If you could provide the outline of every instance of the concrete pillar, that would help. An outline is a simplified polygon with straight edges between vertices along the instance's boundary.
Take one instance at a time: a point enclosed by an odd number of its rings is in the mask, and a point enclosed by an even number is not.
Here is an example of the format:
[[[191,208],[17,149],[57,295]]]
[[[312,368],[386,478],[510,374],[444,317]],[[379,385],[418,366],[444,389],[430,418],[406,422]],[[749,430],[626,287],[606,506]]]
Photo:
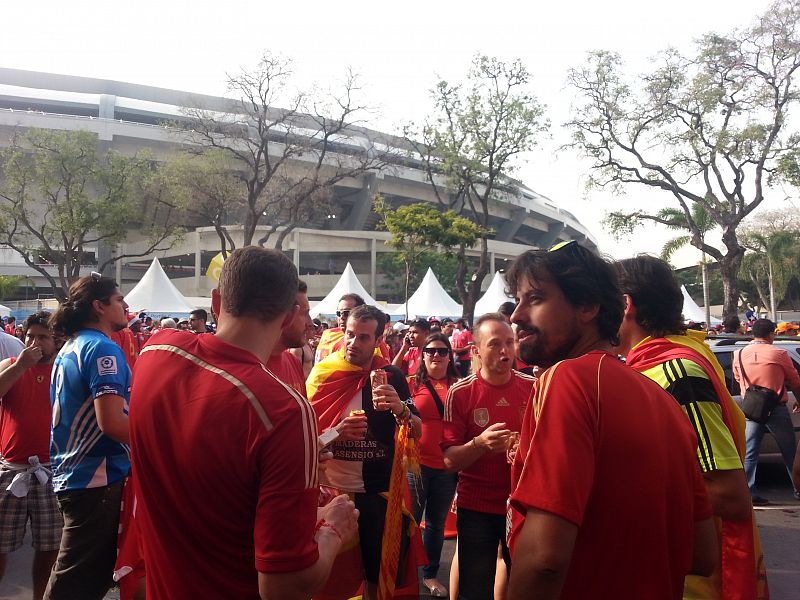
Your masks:
[[[196,230],[193,233],[195,244],[195,253],[194,276],[194,282],[195,296],[200,296],[200,285],[202,273],[201,271],[202,267],[202,253],[200,241],[200,232]]]
[[[372,208],[372,198],[378,188],[378,175],[372,171],[363,175],[363,186],[352,206],[350,214],[346,220],[337,219],[335,226],[336,229],[350,230],[363,230],[371,212]]]
[[[122,263],[123,259],[115,261],[115,279],[118,285],[122,286]],[[116,252],[117,256],[125,253],[124,246],[125,245],[119,244],[116,247]]]
[[[376,295],[377,286],[376,283],[376,270],[377,248],[377,240],[373,238],[371,241],[370,271],[370,293],[375,299]]]
[[[116,95],[103,94],[99,96],[98,118],[115,119],[115,111]]]
[[[541,234],[537,242],[538,247],[542,249],[547,249],[554,245],[559,235],[565,230],[565,225],[562,221],[549,224],[548,231]]]
[[[300,267],[300,242],[301,234],[299,230],[294,230],[293,234],[294,240],[293,261],[299,273]]]

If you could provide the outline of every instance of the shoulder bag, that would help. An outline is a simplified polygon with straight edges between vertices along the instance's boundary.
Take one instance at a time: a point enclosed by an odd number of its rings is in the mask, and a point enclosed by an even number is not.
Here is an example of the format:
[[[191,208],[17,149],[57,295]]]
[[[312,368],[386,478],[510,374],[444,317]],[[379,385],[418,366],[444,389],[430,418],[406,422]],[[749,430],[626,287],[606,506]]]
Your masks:
[[[747,419],[760,424],[766,424],[772,413],[779,404],[783,394],[783,386],[778,393],[769,388],[763,386],[751,384],[748,379],[744,368],[741,355],[742,349],[738,353],[738,358],[740,369],[745,386],[744,392],[741,397],[740,407],[742,411]]]

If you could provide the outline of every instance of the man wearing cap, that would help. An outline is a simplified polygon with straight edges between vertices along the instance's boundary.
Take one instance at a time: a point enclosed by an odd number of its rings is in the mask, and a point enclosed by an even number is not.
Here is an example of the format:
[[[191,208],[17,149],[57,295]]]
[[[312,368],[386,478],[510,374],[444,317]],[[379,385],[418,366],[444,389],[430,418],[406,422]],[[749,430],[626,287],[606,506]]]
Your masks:
[[[431,326],[429,322],[424,319],[418,319],[411,322],[410,326],[403,338],[403,343],[400,349],[393,359],[392,364],[400,368],[405,376],[408,377],[415,375],[419,367],[421,359],[421,349],[424,345],[431,331]]]
[[[788,397],[787,390],[791,390],[795,395],[794,413],[800,410],[796,401],[800,396],[800,377],[786,351],[773,345],[775,325],[768,319],[758,319],[753,323],[752,331],[754,339],[743,349],[735,353],[732,362],[733,374],[743,393],[751,385],[759,385],[773,390],[781,396],[781,401],[764,425],[750,420],[746,421],[746,450],[744,466],[754,506],[768,504],[768,501],[757,493],[756,482],[756,472],[760,447],[765,431],[772,433],[779,448],[786,468],[791,479],[796,440],[792,422],[788,409]],[[800,494],[795,486],[794,497],[800,501]]]

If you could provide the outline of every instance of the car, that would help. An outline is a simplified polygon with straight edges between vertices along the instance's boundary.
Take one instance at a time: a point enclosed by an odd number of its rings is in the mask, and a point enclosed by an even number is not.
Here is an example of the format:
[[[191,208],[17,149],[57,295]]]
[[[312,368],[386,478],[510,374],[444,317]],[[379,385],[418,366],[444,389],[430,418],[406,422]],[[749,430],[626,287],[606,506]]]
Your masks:
[[[706,339],[724,371],[726,386],[737,403],[741,403],[741,391],[738,383],[733,376],[732,366],[734,358],[734,352],[744,347],[752,340],[752,336],[734,336],[730,337],[719,337]],[[800,374],[800,337],[776,337],[773,345],[786,350],[795,368]],[[768,433],[763,438],[759,455],[759,462],[770,463],[782,463],[782,458],[777,445],[772,434]],[[800,431],[800,413],[790,412],[796,437]],[[789,404],[791,407],[793,394],[789,394]]]

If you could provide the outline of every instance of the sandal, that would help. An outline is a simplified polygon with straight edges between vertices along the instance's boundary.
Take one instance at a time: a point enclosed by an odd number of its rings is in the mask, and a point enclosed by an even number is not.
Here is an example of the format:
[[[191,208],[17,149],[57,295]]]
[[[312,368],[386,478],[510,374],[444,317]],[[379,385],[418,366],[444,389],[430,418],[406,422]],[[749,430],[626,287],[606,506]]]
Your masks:
[[[423,579],[423,585],[428,591],[431,597],[440,598],[448,598],[448,592],[444,585],[441,584],[438,580],[434,578],[435,579]]]

